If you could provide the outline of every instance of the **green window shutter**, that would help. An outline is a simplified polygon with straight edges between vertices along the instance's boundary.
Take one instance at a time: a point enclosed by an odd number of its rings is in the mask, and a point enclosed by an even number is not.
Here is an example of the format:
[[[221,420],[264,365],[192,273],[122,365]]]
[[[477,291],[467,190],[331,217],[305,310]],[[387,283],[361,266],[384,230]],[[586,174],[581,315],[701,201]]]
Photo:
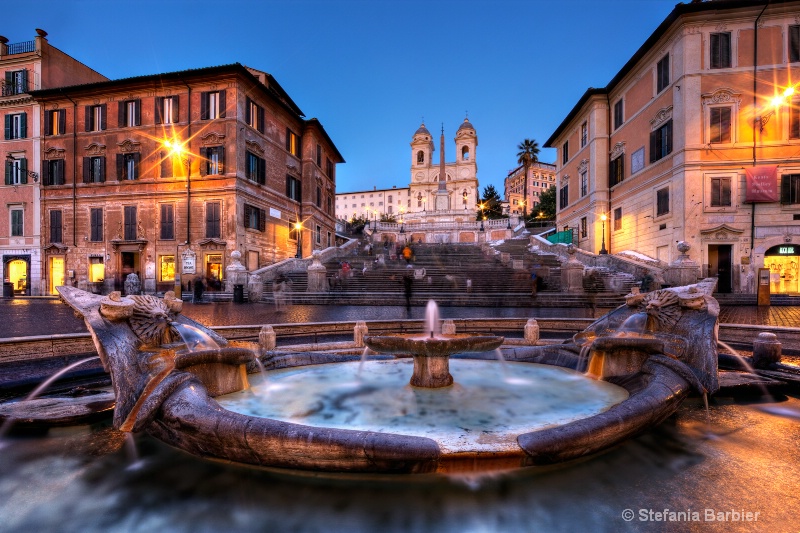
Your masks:
[[[52,135],[53,133],[52,116],[52,112],[48,111],[44,111],[44,117],[45,121],[44,128],[44,135]]]
[[[163,121],[162,117],[164,112],[164,97],[155,97],[154,121],[155,124],[161,124]]]
[[[60,134],[65,134],[66,132],[66,110],[62,109],[58,111],[58,115],[59,129]]]
[[[124,154],[116,154],[116,173],[118,181],[122,181],[126,179],[125,173]]]
[[[219,93],[219,118],[226,118],[226,91],[222,89]]]
[[[83,157],[83,183],[91,183],[91,157]]]
[[[106,130],[107,128],[107,104],[103,104],[99,107],[101,107],[101,122],[100,129],[102,130]]]
[[[140,126],[141,124],[141,99],[137,99],[136,101],[135,99],[134,111],[135,109],[134,124],[136,126]]]
[[[176,95],[172,97],[173,103],[172,112],[173,114],[172,119],[173,123],[178,123],[180,118],[179,105],[179,97],[180,96]]]
[[[118,102],[118,127],[121,128],[127,126],[126,117],[126,101]]]
[[[26,184],[27,182],[27,160],[26,158],[22,158],[18,161],[20,161],[20,183],[22,184]]]
[[[104,156],[99,158],[100,160],[100,181],[101,183],[105,182],[106,170],[106,157]]]
[[[201,120],[208,120],[209,116],[208,104],[209,92],[201,92],[200,105],[200,115]]]
[[[12,174],[12,168],[13,170],[12,163],[8,160],[5,164],[5,185],[10,185],[12,180],[11,178]]]
[[[21,117],[20,138],[27,138],[27,113],[22,112]]]
[[[4,123],[5,137],[4,135],[5,140],[10,140],[11,138],[11,115],[7,114],[6,114],[4,118]]]
[[[93,119],[92,106],[85,106],[85,131],[88,132],[92,131]]]

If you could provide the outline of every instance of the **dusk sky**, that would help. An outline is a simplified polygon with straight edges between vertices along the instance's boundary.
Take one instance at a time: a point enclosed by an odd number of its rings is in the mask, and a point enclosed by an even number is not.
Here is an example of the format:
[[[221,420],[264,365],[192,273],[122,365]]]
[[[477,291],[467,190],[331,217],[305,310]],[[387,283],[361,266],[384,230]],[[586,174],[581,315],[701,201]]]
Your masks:
[[[337,192],[344,192],[372,187],[408,186],[410,174],[410,140],[423,119],[436,140],[437,160],[439,131],[444,124],[446,161],[454,160],[453,135],[467,114],[478,135],[478,178],[482,189],[492,183],[502,195],[503,178],[516,166],[516,146],[527,137],[543,144],[588,87],[604,87],[674,7],[676,0],[323,0],[205,1],[30,0],[3,3],[0,31],[12,43],[32,40],[38,27],[48,32],[49,43],[112,79],[240,62],[273,75],[309,118],[319,118],[347,162],[338,167]],[[547,149],[539,155],[542,162],[555,162],[555,151]]]

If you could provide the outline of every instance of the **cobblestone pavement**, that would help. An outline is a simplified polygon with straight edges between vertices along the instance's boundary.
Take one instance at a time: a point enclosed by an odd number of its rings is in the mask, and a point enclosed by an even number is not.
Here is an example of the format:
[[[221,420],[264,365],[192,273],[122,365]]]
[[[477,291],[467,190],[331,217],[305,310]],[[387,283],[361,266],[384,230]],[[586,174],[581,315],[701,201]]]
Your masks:
[[[398,319],[422,319],[426,308],[417,306],[408,311],[403,306],[346,306],[290,305],[281,311],[269,304],[237,304],[227,303],[185,304],[183,314],[205,325],[241,325]],[[12,300],[0,300],[0,338],[49,334],[83,333],[87,331],[82,319],[77,318],[68,306],[55,299],[32,299],[16,298]],[[453,307],[442,306],[440,310],[442,318],[503,317],[562,318],[592,318],[592,310],[587,308]],[[800,306],[731,306],[721,308],[720,321],[726,323],[792,327],[800,327]],[[601,316],[602,310],[597,310],[596,317]]]

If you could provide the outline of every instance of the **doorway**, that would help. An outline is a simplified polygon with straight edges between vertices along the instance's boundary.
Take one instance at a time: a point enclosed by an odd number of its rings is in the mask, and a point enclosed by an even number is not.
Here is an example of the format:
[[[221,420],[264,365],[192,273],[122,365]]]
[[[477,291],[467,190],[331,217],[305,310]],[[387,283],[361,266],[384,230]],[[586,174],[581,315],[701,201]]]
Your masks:
[[[205,270],[206,284],[206,289],[216,291],[222,290],[223,271],[222,258],[222,254],[208,254],[206,257],[206,266]]]
[[[733,284],[732,281],[732,245],[708,245],[708,252],[709,269],[708,274],[711,277],[718,277],[717,293],[731,293]]]
[[[30,295],[29,279],[30,273],[30,261],[29,256],[14,256],[10,257],[6,256],[4,259],[4,265],[5,281],[10,282],[13,286],[13,292],[17,295]]]
[[[120,254],[120,267],[121,279],[118,280],[118,287],[120,288],[124,287],[124,283],[130,273],[136,273],[140,278],[141,283],[140,264],[140,253],[137,251],[122,251]]]
[[[49,288],[49,294],[53,295],[57,295],[56,287],[64,285],[65,269],[65,261],[64,257],[50,257]]]

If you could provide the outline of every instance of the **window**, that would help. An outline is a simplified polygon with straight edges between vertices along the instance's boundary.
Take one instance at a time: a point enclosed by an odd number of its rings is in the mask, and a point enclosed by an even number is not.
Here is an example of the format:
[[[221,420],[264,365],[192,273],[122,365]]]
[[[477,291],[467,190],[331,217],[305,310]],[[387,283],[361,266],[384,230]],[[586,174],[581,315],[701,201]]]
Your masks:
[[[23,223],[24,217],[24,213],[23,209],[17,208],[13,208],[10,210],[11,226],[11,237],[19,237],[23,236],[24,227]]]
[[[263,108],[247,97],[246,103],[245,116],[246,123],[251,127],[264,134],[264,112]]]
[[[137,206],[124,206],[124,239],[129,241],[136,240],[138,235],[137,228]]]
[[[568,141],[565,141],[562,147],[562,164],[566,164],[569,158],[569,150]]]
[[[580,173],[580,191],[581,197],[587,196],[588,190],[588,171],[584,171]]]
[[[611,161],[609,167],[609,186],[611,187],[623,181],[624,177],[624,153]]]
[[[261,231],[265,231],[266,214],[264,210],[255,207],[248,204],[244,204],[244,227],[250,229]]]
[[[320,225],[316,225],[315,238],[317,244],[321,244],[322,240],[322,229]]]
[[[17,113],[15,114],[9,114],[5,115],[5,140],[22,139],[27,137],[27,113]]]
[[[672,149],[672,121],[671,119],[655,130],[650,133],[650,162],[652,163],[661,159],[671,153]]]
[[[299,137],[293,132],[288,128],[286,130],[286,150],[291,154],[297,157],[300,157],[300,148]]]
[[[710,68],[715,69],[731,67],[731,35],[728,31],[723,33],[710,33]]]
[[[614,129],[618,128],[622,125],[624,121],[624,117],[623,100],[621,99],[615,103],[614,108]]]
[[[65,182],[65,159],[57,159],[53,160],[47,160],[42,163],[42,177],[43,185],[63,185]]]
[[[265,159],[260,158],[254,154],[248,151],[246,154],[246,162],[245,173],[247,178],[259,184],[264,185],[265,183],[266,169],[266,163]]]
[[[417,152],[417,156],[416,161],[417,159],[417,164],[420,165],[424,164],[424,152],[420,150],[420,151]]]
[[[97,156],[93,157],[83,157],[83,183],[101,183],[105,181],[105,157],[101,156]]]
[[[332,179],[334,178],[334,166],[332,161],[328,158],[326,158],[326,173],[329,178]]]
[[[800,174],[782,175],[781,186],[781,204],[796,204],[800,203]]]
[[[585,239],[588,235],[587,224],[587,218],[583,216],[580,220],[580,237]]]
[[[564,185],[559,192],[559,208],[564,209],[568,204],[568,185]]]
[[[731,177],[721,177],[719,178],[711,178],[710,183],[711,192],[710,201],[710,205],[713,207],[718,207],[731,206]]]
[[[61,135],[66,133],[66,109],[57,109],[48,111],[44,114],[45,120],[45,135]]]
[[[224,174],[224,146],[215,146],[201,149],[201,154],[204,156],[205,160],[201,165],[201,174],[208,175],[219,175]]]
[[[160,281],[165,282],[175,281],[175,255],[165,255],[160,257],[159,271],[160,275]]]
[[[201,120],[211,120],[221,118],[225,118],[226,104],[226,91],[222,90],[223,91],[201,92]]]
[[[134,180],[139,178],[139,166],[141,154],[137,153],[128,153],[124,154],[117,154],[116,162],[117,166],[117,179],[121,181],[128,180]]]
[[[321,168],[322,152],[321,146],[318,143],[316,146],[316,165]]]
[[[789,47],[789,62],[800,62],[800,25],[790,25],[789,28]]]
[[[581,128],[581,148],[585,147],[588,141],[588,121],[587,123],[586,121],[582,123]]]
[[[155,124],[174,124],[179,122],[179,96],[175,95],[176,96],[157,97],[155,101]]]
[[[160,240],[174,240],[175,236],[174,205],[172,204],[160,204]]]
[[[90,235],[89,237],[91,242],[103,242],[103,208],[90,208]]]
[[[286,176],[286,196],[291,199],[299,202],[302,200],[301,187],[301,183],[298,179],[291,176]]]
[[[135,100],[131,100],[119,102],[118,109],[118,127],[133,127],[141,125],[141,100],[137,99]]]
[[[669,55],[665,55],[657,64],[657,93],[659,93],[668,86],[670,82],[669,61]]]
[[[329,195],[326,199],[327,203],[327,213],[332,215],[333,214],[334,214],[332,210],[332,200],[330,196]]]
[[[85,131],[87,132],[107,130],[106,111],[106,104],[102,104],[100,105],[85,106]]]
[[[6,160],[5,169],[5,185],[12,185],[27,184],[27,158],[19,158],[15,159]]]
[[[622,230],[622,208],[615,208],[613,214],[613,226],[614,230]]]
[[[28,93],[28,75],[27,70],[17,70],[15,71],[9,71],[5,72],[5,83],[2,90],[2,96],[7,96],[25,93]]]
[[[790,139],[800,139],[800,102],[793,102],[789,109],[790,111],[790,115],[789,119],[790,125],[790,131],[789,133]]]
[[[62,210],[50,210],[50,243],[63,243],[62,226]]]
[[[322,192],[321,188],[318,185],[316,188],[316,206],[321,209],[321,204]]]
[[[220,202],[206,202],[206,238],[221,238],[221,207]]]
[[[731,107],[715,107],[710,109],[710,132],[709,143],[726,143],[731,142]]]
[[[670,210],[669,203],[669,188],[663,188],[656,191],[656,217],[668,214]]]
[[[464,161],[468,161],[469,159],[469,147],[465,146],[462,148],[461,154],[462,152],[462,160]]]

